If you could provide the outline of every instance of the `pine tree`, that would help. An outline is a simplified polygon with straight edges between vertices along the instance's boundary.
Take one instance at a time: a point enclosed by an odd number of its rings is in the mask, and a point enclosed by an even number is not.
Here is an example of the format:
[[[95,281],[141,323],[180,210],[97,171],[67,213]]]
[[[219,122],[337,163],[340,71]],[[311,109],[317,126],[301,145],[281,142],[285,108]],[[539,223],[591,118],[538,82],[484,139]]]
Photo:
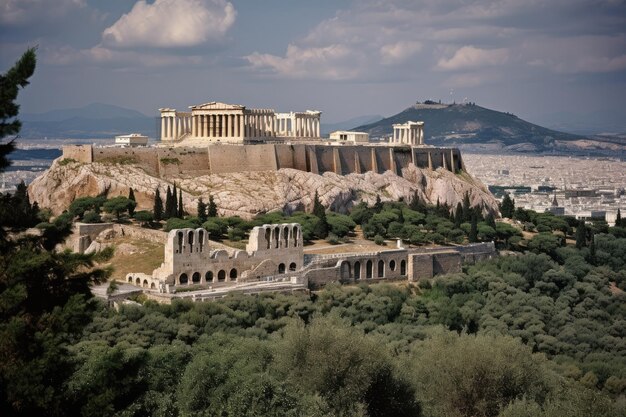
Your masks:
[[[513,201],[507,192],[504,197],[500,206],[500,210],[503,217],[508,218],[512,218],[515,211],[515,207],[514,200]]]
[[[182,190],[179,190],[179,195],[177,207],[178,211],[177,212],[177,217],[181,218],[181,220],[184,216],[184,209],[182,195]]]
[[[578,225],[576,229],[576,246],[579,250],[580,249],[584,247],[587,246],[587,230],[586,225],[584,220],[580,220]]]
[[[469,242],[478,242],[478,236],[477,227],[478,219],[476,215],[474,213],[471,218],[471,225],[470,232],[468,238]]]
[[[197,216],[200,222],[203,223],[207,221],[207,206],[203,201],[202,197],[199,198],[197,205]]]
[[[209,201],[207,209],[207,217],[218,217],[217,206],[213,199],[212,195],[209,195]]]
[[[169,185],[168,184],[166,195],[165,211],[164,218],[167,219],[174,216],[172,216],[173,208],[173,202],[172,193]]]
[[[128,199],[131,200],[136,203],[136,201],[133,189],[132,188],[129,188],[129,192]],[[129,216],[131,217],[134,215],[135,207],[131,207],[133,208],[129,208]]]
[[[159,189],[157,186],[154,199],[153,211],[154,219],[157,222],[162,220],[163,216],[163,202],[161,198]]]

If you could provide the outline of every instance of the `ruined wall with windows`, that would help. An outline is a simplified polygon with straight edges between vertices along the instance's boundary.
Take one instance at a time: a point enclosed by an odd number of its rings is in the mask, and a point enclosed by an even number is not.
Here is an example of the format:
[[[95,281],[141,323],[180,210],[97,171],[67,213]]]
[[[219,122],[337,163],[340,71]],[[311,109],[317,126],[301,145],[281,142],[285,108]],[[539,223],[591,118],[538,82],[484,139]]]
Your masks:
[[[127,275],[127,282],[147,288],[169,292],[192,285],[205,286],[225,286],[257,280],[271,276],[278,276],[293,273],[301,269],[303,265],[303,246],[301,225],[295,224],[276,224],[257,226],[251,231],[248,245],[245,251],[237,250],[231,255],[225,250],[213,250],[210,245],[208,232],[204,229],[176,229],[169,232],[164,249],[164,262],[149,276],[145,274],[133,273]]]

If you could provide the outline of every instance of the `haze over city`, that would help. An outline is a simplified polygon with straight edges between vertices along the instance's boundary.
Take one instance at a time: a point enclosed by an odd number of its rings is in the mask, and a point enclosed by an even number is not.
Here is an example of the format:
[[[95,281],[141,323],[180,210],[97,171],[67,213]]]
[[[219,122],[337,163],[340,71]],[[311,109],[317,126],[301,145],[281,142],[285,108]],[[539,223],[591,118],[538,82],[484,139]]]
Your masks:
[[[626,113],[623,103],[626,90],[626,4],[622,1],[451,1],[327,1],[304,2],[199,0],[113,1],[71,0],[35,1],[1,0],[0,5],[0,65],[7,69],[28,46],[38,45],[39,68],[19,99],[24,113],[34,113],[98,102],[111,103],[155,116],[157,108],[166,106],[180,108],[212,100],[278,109],[321,109],[328,123],[369,114],[391,115],[419,100],[471,101],[551,127],[586,118],[603,129],[621,129]]]

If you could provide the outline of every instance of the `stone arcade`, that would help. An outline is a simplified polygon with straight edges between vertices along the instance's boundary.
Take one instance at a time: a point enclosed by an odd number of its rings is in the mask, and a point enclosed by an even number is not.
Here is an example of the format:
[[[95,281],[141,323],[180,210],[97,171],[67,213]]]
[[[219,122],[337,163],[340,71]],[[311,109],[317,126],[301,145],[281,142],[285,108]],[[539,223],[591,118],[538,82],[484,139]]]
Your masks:
[[[399,244],[397,249],[363,253],[348,253],[321,255],[304,255],[301,226],[295,223],[289,224],[268,224],[256,227],[251,231],[246,251],[236,250],[212,249],[207,230],[201,229],[177,229],[169,232],[165,245],[164,262],[150,275],[142,273],[131,273],[126,276],[126,281],[141,288],[155,300],[167,302],[173,298],[188,297],[197,300],[219,298],[231,291],[254,293],[266,291],[290,291],[321,287],[331,282],[372,282],[390,280],[403,280],[414,281],[431,278],[436,275],[460,271],[462,263],[471,263],[496,256],[493,242],[451,247],[406,249]]]
[[[181,112],[168,108],[159,109],[161,116],[161,142],[175,142],[185,140],[200,140],[205,142],[248,143],[271,140],[273,138],[309,138],[314,139],[320,137],[320,120],[321,112],[309,110],[302,112],[277,113],[272,109],[254,109],[239,105],[228,104],[219,102],[211,102],[199,105],[190,106],[191,112]]]

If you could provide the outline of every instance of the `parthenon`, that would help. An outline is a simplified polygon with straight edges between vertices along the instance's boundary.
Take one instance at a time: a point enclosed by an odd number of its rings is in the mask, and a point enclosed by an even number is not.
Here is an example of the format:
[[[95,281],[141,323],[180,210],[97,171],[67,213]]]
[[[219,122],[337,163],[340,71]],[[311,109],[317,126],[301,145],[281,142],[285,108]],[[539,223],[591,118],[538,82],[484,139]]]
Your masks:
[[[391,139],[391,144],[424,145],[424,130],[423,132],[424,122],[420,121],[417,122],[409,121],[403,124],[393,124],[393,135]]]
[[[254,109],[239,105],[228,104],[219,102],[210,102],[190,107],[191,112],[180,112],[170,108],[161,108],[161,140],[165,142],[181,141],[187,139],[202,140],[208,143],[213,142],[239,143],[261,141],[279,137],[284,138],[320,138],[320,120],[321,112],[309,110],[302,112],[277,113],[272,109]]]

